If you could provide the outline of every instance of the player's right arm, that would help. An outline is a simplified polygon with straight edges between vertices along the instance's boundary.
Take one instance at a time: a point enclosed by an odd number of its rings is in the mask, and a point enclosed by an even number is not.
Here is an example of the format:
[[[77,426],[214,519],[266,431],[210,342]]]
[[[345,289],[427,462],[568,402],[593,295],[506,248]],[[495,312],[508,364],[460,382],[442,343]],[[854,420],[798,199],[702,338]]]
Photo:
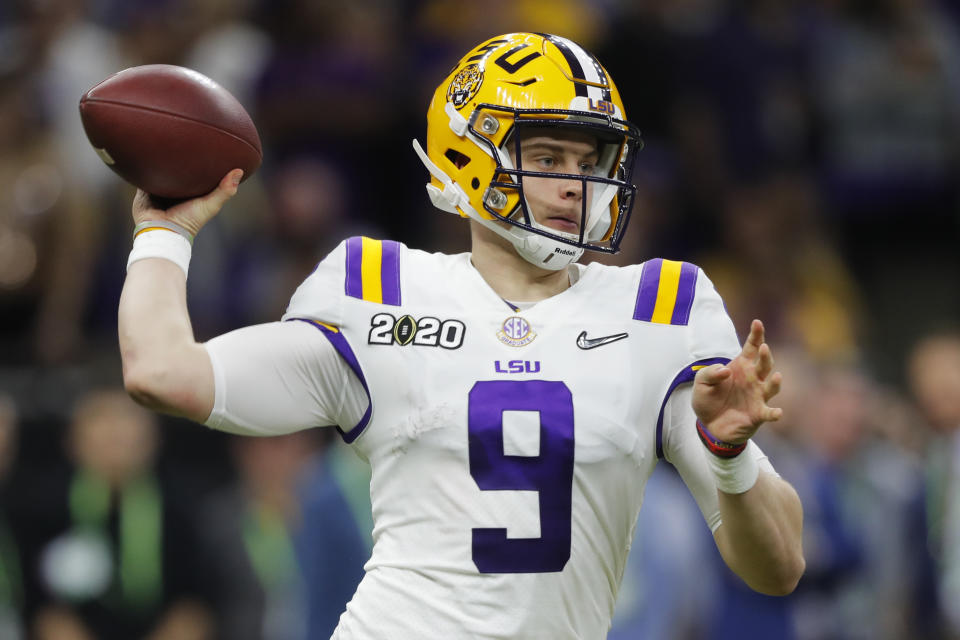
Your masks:
[[[161,259],[154,258],[138,261],[130,266],[120,299],[118,319],[119,344],[122,362],[124,385],[127,391],[137,402],[150,409],[203,422],[210,413],[214,403],[214,381],[212,365],[205,349],[195,341],[186,305],[186,279],[181,269],[174,263]]]
[[[324,332],[336,329],[313,322],[275,322],[238,329],[201,344],[195,341],[186,304],[185,272],[176,262],[162,258],[145,258],[131,263],[121,298],[119,314],[119,336],[125,386],[134,399],[152,409],[198,421],[216,429],[244,435],[278,435],[317,426],[337,425],[348,430],[361,423],[369,409],[369,395],[366,388]],[[212,194],[163,211],[151,207],[146,194],[138,193],[133,210],[135,222],[172,222],[196,234],[235,192],[240,175],[237,171],[229,173]],[[149,233],[169,233],[160,229]]]
[[[195,340],[186,304],[186,274],[176,263],[161,258],[145,258],[130,265],[121,295],[118,316],[118,333],[125,388],[137,402],[154,410],[203,422],[209,415],[214,405],[215,386],[212,366],[205,348]],[[139,190],[134,200],[132,213],[135,224],[148,221],[162,221],[175,223],[195,236],[237,190],[243,171],[236,169],[226,175],[215,190],[203,197],[190,200],[166,210],[154,208],[148,195]]]

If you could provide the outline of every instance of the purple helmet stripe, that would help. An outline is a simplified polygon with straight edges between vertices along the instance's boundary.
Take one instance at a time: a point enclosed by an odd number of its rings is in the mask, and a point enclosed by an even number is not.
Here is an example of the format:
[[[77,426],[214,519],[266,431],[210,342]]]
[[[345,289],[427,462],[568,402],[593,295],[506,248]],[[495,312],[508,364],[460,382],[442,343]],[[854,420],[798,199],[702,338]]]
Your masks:
[[[550,34],[538,33],[543,37],[555,45],[560,51],[570,68],[571,74],[576,81],[574,83],[575,95],[585,97],[587,97],[587,86],[582,83],[586,80],[583,68],[579,60],[575,54],[565,42],[559,38]]]
[[[551,42],[560,50],[571,69],[571,74],[574,79],[581,81],[575,83],[576,96],[590,97],[588,90],[588,85],[581,83],[594,82],[604,85],[603,89],[598,86],[601,100],[611,101],[611,96],[606,75],[602,67],[596,57],[576,43],[551,34],[538,34]],[[592,67],[596,75],[596,79],[588,78],[585,63]]]

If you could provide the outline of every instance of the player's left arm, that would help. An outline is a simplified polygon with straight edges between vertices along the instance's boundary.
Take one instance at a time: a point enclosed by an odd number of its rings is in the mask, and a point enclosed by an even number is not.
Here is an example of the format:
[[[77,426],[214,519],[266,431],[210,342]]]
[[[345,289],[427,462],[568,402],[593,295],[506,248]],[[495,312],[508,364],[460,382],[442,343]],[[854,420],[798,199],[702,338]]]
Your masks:
[[[793,591],[805,568],[801,541],[802,529],[802,506],[794,489],[785,481],[773,474],[758,469],[748,450],[734,457],[722,457],[708,450],[704,451],[717,478],[721,523],[713,535],[727,565],[754,590],[769,595],[786,595]],[[773,370],[774,361],[770,347],[765,343],[763,323],[755,319],[740,354],[726,365],[713,365],[700,370],[694,379],[692,405],[707,441],[719,441],[719,447],[744,445],[765,422],[779,420],[782,410],[766,404],[780,391],[781,375]]]

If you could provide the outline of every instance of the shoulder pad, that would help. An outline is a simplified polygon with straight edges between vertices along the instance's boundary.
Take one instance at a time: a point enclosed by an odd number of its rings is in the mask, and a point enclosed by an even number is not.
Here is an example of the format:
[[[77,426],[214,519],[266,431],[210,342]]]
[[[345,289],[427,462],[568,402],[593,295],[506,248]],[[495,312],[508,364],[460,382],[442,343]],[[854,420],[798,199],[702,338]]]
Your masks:
[[[657,258],[643,263],[633,318],[645,322],[674,325],[688,325],[690,318],[690,313],[694,299],[699,268],[691,263]]]
[[[349,237],[345,242],[345,292],[347,296],[371,302],[395,306],[401,306],[400,270],[400,243],[389,240],[376,240],[363,236]]]

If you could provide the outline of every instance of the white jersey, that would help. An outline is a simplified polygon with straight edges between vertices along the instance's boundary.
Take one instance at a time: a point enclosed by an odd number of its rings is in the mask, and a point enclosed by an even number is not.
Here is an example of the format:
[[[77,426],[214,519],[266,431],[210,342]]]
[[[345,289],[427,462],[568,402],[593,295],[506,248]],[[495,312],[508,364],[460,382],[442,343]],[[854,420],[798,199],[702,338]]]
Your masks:
[[[370,465],[374,547],[364,578],[334,634],[335,639],[564,638],[600,639],[606,637],[647,480],[659,456],[676,464],[713,530],[720,524],[716,490],[694,427],[688,384],[699,367],[733,358],[740,350],[735,331],[712,284],[695,265],[658,259],[627,268],[576,264],[579,276],[568,290],[521,310],[499,298],[473,267],[468,255],[427,254],[393,242],[351,237],[324,259],[294,294],[284,320],[302,320],[326,337],[358,378],[369,401],[357,424],[339,424],[343,436]],[[221,398],[208,424],[224,428]],[[753,443],[748,453],[764,460]]]

